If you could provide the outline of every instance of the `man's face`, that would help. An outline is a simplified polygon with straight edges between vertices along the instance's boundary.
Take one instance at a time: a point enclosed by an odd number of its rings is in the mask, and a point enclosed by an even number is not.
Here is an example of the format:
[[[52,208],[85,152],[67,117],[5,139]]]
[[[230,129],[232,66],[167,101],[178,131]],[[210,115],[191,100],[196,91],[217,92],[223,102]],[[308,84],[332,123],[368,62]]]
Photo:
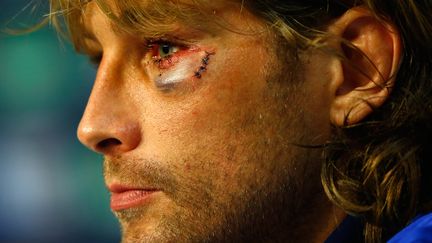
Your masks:
[[[78,136],[84,144],[105,156],[104,166],[106,183],[112,194],[111,207],[121,223],[124,242],[152,241],[157,242],[185,242],[257,240],[271,239],[270,235],[279,236],[293,230],[321,201],[322,194],[319,181],[320,151],[302,148],[293,144],[319,144],[329,137],[328,103],[325,91],[326,73],[316,59],[324,57],[302,57],[309,60],[307,65],[288,61],[289,54],[266,29],[263,23],[244,10],[241,15],[237,8],[226,7],[217,10],[218,15],[236,29],[252,31],[256,34],[240,34],[221,27],[212,33],[178,25],[178,31],[166,35],[176,39],[145,40],[118,30],[94,3],[87,8],[86,26],[93,35],[85,40],[91,55],[103,54],[91,96],[78,130]]]

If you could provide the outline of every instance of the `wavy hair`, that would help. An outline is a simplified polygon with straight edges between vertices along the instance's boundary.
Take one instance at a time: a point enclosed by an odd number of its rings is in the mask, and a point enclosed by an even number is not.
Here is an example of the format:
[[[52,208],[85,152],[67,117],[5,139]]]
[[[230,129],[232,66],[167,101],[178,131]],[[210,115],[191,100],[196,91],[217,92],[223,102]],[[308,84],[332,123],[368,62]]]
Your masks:
[[[333,128],[333,137],[324,147],[325,161],[322,166],[322,184],[327,195],[334,203],[347,212],[362,219],[365,225],[364,230],[366,242],[381,242],[408,224],[415,216],[432,210],[432,146],[430,141],[432,133],[432,19],[429,15],[432,11],[432,2],[428,0],[290,0],[225,0],[240,5],[264,20],[275,33],[279,34],[290,47],[299,50],[309,48],[322,48],[326,35],[323,31],[327,23],[352,7],[360,5],[368,9],[382,21],[394,24],[399,30],[404,45],[402,61],[391,96],[383,106],[375,108],[373,114],[359,124]],[[159,24],[174,21],[173,16],[186,20],[191,18],[207,16],[214,22],[214,15],[196,15],[190,8],[193,4],[194,10],[207,11],[208,0],[192,0],[190,6],[179,7],[178,0],[165,1],[149,0],[152,5],[152,11],[143,12],[137,7],[136,0],[115,1],[115,8],[124,14],[122,18],[118,18],[103,0],[50,0],[51,11],[47,19],[59,32],[68,34],[79,51],[80,34],[84,8],[88,2],[95,1],[106,14],[124,28],[133,31],[146,31],[146,35],[157,35],[164,27]]]
[[[428,16],[432,11],[432,2],[427,0],[389,0],[383,1],[375,0],[351,1],[343,0],[313,1],[269,1],[250,2],[252,10],[277,27],[283,36],[295,36],[294,42],[300,48],[314,46],[322,35],[322,26],[348,9],[360,5],[369,9],[381,21],[394,24],[399,30],[403,44],[402,62],[390,98],[383,106],[375,108],[371,116],[360,123],[350,126],[334,127],[332,140],[324,146],[325,161],[322,166],[321,178],[324,189],[329,198],[337,205],[350,214],[361,218],[364,223],[365,242],[382,242],[408,224],[414,217],[432,210],[432,144],[430,140],[432,136],[432,45],[432,18]],[[295,35],[283,33],[287,30],[283,25],[288,25],[296,31]]]

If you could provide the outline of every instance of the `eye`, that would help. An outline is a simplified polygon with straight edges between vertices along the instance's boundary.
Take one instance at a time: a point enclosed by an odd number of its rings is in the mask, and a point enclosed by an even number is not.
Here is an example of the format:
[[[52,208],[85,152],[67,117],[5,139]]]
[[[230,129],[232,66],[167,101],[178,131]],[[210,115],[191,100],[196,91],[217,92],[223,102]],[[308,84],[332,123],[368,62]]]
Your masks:
[[[188,47],[183,45],[173,43],[169,41],[151,41],[147,46],[152,59],[157,68],[162,69],[167,69],[175,65],[179,60],[181,52],[188,49]]]
[[[169,43],[163,43],[159,45],[158,46],[158,57],[162,58],[166,58],[174,54],[179,51],[179,47],[173,45]]]
[[[154,60],[158,60],[165,59],[169,58],[181,50],[181,46],[167,41],[151,41],[147,46]]]

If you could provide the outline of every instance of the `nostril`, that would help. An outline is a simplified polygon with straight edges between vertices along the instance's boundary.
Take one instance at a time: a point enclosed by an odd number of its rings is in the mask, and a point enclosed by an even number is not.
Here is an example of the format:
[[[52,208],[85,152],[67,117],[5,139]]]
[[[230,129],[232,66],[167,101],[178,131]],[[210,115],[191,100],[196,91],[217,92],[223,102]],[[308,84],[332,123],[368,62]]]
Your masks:
[[[97,144],[96,149],[100,151],[104,151],[110,148],[115,147],[122,144],[120,140],[114,138],[110,138],[102,141]]]
[[[140,127],[132,122],[124,121],[120,119],[114,122],[114,118],[110,119],[109,127],[106,126],[106,120],[93,118],[93,120],[83,118],[80,124],[78,132],[78,137],[81,142],[89,148],[98,153],[112,156],[117,155],[131,151],[139,146],[141,139],[141,131]]]

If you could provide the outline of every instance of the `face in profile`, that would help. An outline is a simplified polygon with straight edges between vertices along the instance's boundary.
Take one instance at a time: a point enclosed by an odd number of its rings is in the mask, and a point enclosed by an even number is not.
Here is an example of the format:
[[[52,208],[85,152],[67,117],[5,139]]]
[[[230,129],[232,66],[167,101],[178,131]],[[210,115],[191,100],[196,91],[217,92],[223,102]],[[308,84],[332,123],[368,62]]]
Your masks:
[[[319,144],[328,139],[330,127],[329,122],[328,65],[330,57],[312,52],[300,54],[301,60],[288,57],[289,51],[266,26],[262,21],[245,10],[240,14],[238,6],[221,2],[213,11],[231,27],[217,27],[206,22],[192,23],[173,22],[174,31],[164,33],[157,37],[145,36],[125,31],[108,17],[93,1],[87,6],[83,26],[87,34],[82,37],[83,48],[88,55],[99,60],[96,80],[78,131],[79,140],[90,148],[104,155],[104,172],[106,184],[111,193],[111,207],[121,224],[124,242],[233,242],[262,241],[276,239],[300,239],[298,227],[304,220],[328,213],[320,209],[330,207],[320,186],[320,151],[303,148],[300,144]]]

